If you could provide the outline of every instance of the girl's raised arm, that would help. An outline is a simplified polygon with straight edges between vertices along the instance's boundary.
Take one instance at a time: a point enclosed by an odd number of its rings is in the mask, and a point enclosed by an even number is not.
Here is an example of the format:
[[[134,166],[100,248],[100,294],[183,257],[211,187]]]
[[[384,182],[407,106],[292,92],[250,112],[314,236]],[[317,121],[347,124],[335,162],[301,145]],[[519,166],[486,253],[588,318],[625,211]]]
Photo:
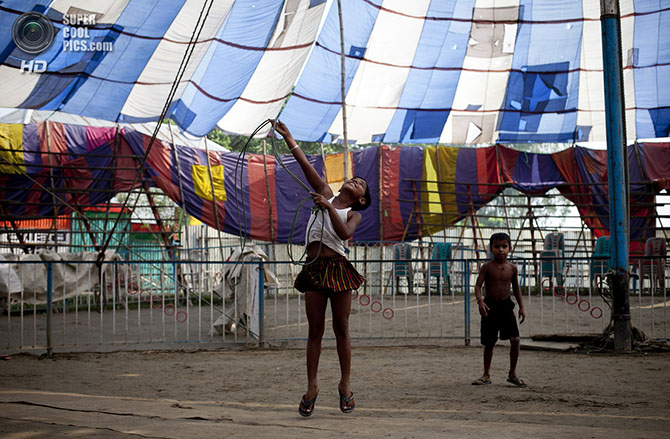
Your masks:
[[[329,199],[333,196],[332,190],[325,180],[320,176],[309,162],[306,156],[297,143],[288,129],[285,124],[278,120],[276,122],[272,120],[273,125],[278,133],[281,134],[294,157],[301,167],[308,182],[316,192]]]

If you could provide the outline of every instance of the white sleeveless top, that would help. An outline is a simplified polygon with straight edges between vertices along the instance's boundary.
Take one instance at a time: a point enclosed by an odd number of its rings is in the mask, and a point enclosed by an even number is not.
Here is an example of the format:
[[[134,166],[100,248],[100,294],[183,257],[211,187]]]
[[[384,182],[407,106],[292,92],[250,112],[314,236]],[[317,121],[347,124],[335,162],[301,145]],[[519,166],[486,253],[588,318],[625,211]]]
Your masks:
[[[332,222],[327,211],[319,209],[312,211],[307,227],[305,241],[307,245],[313,242],[320,241],[325,245],[342,256],[346,256],[344,242],[337,234],[334,230]],[[335,208],[338,214],[345,224],[347,221],[347,216],[350,208],[340,209]],[[328,202],[332,202],[335,197],[333,196]]]

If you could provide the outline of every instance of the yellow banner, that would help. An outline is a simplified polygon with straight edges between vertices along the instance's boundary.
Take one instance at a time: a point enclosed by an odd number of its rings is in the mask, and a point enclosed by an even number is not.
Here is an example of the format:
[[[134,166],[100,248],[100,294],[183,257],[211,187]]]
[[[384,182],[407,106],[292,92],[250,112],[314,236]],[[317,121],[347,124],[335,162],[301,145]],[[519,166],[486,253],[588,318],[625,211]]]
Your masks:
[[[203,199],[211,201],[215,199],[218,201],[226,201],[227,199],[224,182],[224,170],[222,165],[211,166],[211,180],[209,173],[208,166],[202,165],[192,165],[192,176],[194,184],[194,188],[196,195]]]
[[[19,124],[0,124],[0,173],[9,174],[21,174],[26,172],[25,162],[22,147],[22,143],[23,125]]]
[[[334,193],[337,193],[341,187],[344,181],[344,153],[338,153],[334,154],[329,154],[325,156],[324,171],[327,181]],[[348,174],[349,178],[353,178],[352,152],[349,152],[348,161]]]
[[[423,178],[426,192],[422,193],[422,216],[421,221],[424,233],[429,235],[440,231],[458,221],[458,210],[454,193],[455,189],[456,167],[458,148],[448,147],[426,147],[424,151]]]

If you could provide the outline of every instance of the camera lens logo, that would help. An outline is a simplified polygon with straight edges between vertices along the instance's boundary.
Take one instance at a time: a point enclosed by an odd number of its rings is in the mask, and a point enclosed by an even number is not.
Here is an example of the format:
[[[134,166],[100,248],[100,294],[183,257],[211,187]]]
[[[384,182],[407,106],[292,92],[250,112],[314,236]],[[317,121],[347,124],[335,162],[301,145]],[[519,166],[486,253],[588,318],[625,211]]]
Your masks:
[[[37,12],[29,12],[21,15],[17,18],[12,27],[12,37],[15,44],[26,53],[35,54],[41,53],[49,47],[53,41],[55,34],[54,28],[50,20],[42,14]]]

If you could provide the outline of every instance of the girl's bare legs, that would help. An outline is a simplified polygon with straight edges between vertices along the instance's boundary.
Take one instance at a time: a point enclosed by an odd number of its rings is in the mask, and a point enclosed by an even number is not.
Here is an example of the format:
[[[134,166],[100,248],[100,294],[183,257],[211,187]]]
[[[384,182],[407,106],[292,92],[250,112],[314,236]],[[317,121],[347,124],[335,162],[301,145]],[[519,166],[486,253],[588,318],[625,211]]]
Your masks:
[[[318,394],[319,390],[317,380],[318,365],[321,351],[322,338],[324,333],[325,319],[325,313],[328,297],[322,294],[309,291],[305,293],[305,303],[306,313],[309,325],[307,346],[306,353],[306,359],[308,386],[304,399],[309,402]]]
[[[336,343],[341,372],[341,378],[338,387],[341,393],[348,397],[352,394],[350,386],[351,354],[351,347],[349,331],[349,318],[351,307],[351,291],[339,293],[331,295],[331,304],[333,319],[333,328],[336,339]]]

